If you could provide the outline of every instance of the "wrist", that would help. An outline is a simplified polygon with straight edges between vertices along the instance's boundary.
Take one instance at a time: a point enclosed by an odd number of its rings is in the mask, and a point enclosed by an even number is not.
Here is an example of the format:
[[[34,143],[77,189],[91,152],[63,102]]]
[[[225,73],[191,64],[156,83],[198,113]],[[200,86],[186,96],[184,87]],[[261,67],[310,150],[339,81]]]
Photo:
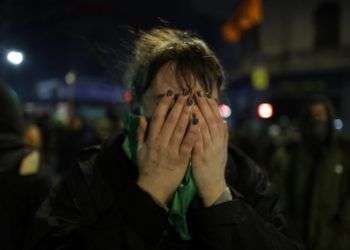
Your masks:
[[[219,198],[222,194],[224,192],[228,189],[227,188],[226,182],[222,182],[214,185],[209,185],[204,188],[200,189],[200,195],[202,199],[204,206],[207,207],[212,206]]]
[[[164,191],[164,189],[160,187],[154,185],[154,182],[150,182],[143,180],[139,179],[137,182],[137,185],[143,190],[149,194],[154,199],[163,206],[166,207],[166,204],[169,199],[172,193]]]
[[[216,201],[215,201],[213,205],[218,205],[222,203],[229,202],[227,201],[231,201],[233,200],[233,196],[229,187],[226,187],[225,192],[224,190]]]

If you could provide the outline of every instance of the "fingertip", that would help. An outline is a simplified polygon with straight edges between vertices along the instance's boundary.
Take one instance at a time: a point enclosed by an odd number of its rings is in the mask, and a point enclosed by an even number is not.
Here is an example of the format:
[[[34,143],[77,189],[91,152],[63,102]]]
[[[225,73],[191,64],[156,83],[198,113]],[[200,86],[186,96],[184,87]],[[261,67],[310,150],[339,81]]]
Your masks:
[[[147,122],[145,117],[144,116],[140,116],[139,118],[138,135],[138,141],[139,143],[143,143],[145,135],[146,128],[147,126]]]
[[[141,128],[145,126],[147,123],[146,118],[145,120],[145,116],[141,116],[143,115],[139,116],[139,127],[141,127]]]
[[[227,121],[227,120],[224,119],[223,121],[226,131],[230,130],[229,129],[229,125]]]

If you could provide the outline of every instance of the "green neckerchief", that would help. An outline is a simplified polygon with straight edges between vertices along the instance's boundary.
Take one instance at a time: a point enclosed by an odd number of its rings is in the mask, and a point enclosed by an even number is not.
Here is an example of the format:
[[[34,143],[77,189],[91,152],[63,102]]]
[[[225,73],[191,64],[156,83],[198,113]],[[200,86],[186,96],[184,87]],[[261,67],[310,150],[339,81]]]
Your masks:
[[[186,217],[187,212],[190,204],[193,199],[197,193],[197,188],[194,181],[190,165],[180,185],[177,189],[170,203],[170,208],[168,218],[170,225],[172,225],[179,234],[180,238],[183,240],[190,240],[191,238],[188,227]],[[124,119],[124,123],[126,131],[126,136],[123,145],[123,149],[128,157],[134,162],[137,163],[137,130],[139,121],[138,117],[130,113],[128,113]]]

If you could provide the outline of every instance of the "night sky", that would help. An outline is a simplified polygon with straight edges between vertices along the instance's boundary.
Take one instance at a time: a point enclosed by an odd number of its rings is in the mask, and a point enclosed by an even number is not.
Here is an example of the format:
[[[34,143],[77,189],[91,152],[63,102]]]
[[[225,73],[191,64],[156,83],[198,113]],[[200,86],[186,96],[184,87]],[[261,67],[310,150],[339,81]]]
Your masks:
[[[234,0],[227,0],[213,1],[209,0],[145,1],[114,1],[82,0],[78,1],[58,0],[39,0],[34,1],[16,0],[2,0],[0,7],[1,20],[0,33],[0,42],[1,68],[0,73],[5,80],[11,84],[27,87],[32,86],[37,81],[49,78],[62,78],[70,70],[75,70],[80,74],[111,78],[117,84],[121,82],[121,76],[130,51],[135,31],[161,25],[166,25],[179,28],[188,29],[197,33],[207,40],[214,49],[221,47],[220,25],[231,16],[238,1]],[[26,59],[23,65],[16,67],[9,65],[4,58],[8,49],[19,49],[25,53]]]

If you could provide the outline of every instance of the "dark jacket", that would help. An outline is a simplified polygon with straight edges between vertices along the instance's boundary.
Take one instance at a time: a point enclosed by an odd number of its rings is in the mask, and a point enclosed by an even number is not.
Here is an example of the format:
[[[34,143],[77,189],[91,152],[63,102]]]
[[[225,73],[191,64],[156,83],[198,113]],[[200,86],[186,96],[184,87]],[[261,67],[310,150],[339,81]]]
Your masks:
[[[350,190],[349,186],[350,182],[350,164],[348,153],[343,151],[336,145],[320,148],[317,154],[310,152],[310,148],[303,144],[291,144],[278,150],[273,158],[272,165],[271,178],[282,196],[289,215],[295,224],[308,249],[319,250],[341,250],[350,249]],[[315,146],[311,149],[315,150]]]
[[[294,222],[307,248],[314,250],[346,250],[350,249],[350,170],[349,151],[341,147],[339,143],[340,138],[336,136],[334,122],[335,116],[331,102],[325,96],[312,96],[304,106],[299,121],[300,138],[289,142],[277,149],[271,163],[271,179],[283,198],[288,214]],[[321,119],[311,111],[314,105],[322,105],[325,110],[327,119]]]
[[[13,171],[9,172],[1,172],[0,175],[0,250],[15,250],[22,249],[24,240],[31,221],[36,211],[48,193],[49,189],[49,184],[46,178],[35,174],[23,176],[19,175],[18,168],[13,168]],[[0,161],[0,165],[5,166],[4,162]],[[21,157],[16,159],[20,161]],[[20,167],[18,165],[14,167]]]
[[[55,188],[53,192],[43,204],[37,215],[36,226],[32,229],[33,233],[27,244],[27,249],[45,250],[90,249],[112,250],[173,249],[181,250],[190,249],[232,250],[257,249],[280,249],[286,250],[303,248],[292,235],[283,213],[278,206],[278,196],[266,193],[266,177],[255,164],[236,148],[230,146],[229,153],[230,157],[227,175],[227,182],[244,197],[207,208],[202,207],[198,199],[193,201],[192,207],[188,213],[188,219],[192,241],[181,241],[169,225],[166,211],[162,208],[145,192],[140,189],[135,183],[137,176],[137,168],[127,157],[122,148],[123,134],[100,147],[91,148],[83,153],[78,164],[70,174],[64,178],[62,183]]]

